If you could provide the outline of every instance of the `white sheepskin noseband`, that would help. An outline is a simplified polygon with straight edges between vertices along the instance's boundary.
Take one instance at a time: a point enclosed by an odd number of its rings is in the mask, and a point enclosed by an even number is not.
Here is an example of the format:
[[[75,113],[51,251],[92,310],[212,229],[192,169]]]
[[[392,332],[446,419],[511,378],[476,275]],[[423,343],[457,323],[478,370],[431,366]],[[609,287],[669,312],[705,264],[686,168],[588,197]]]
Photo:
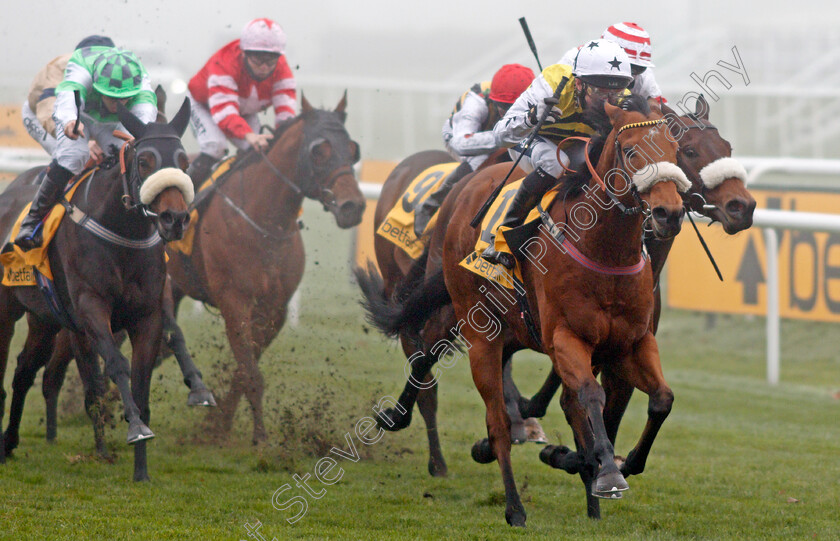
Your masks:
[[[711,189],[715,188],[729,178],[739,178],[746,186],[747,182],[747,173],[742,164],[733,158],[729,157],[724,157],[710,163],[701,169],[699,174],[703,183],[706,188]]]
[[[185,201],[188,205],[194,200],[194,188],[191,178],[184,172],[179,169],[170,167],[161,169],[149,176],[140,187],[140,199],[142,204],[147,205],[151,204],[160,193],[167,188],[171,187],[175,187],[179,189],[183,195]]]
[[[664,181],[674,181],[677,187],[680,192],[685,192],[690,188],[691,184],[682,170],[677,165],[670,162],[657,162],[646,167],[633,175],[632,181],[640,193],[644,193],[652,188],[654,184]]]

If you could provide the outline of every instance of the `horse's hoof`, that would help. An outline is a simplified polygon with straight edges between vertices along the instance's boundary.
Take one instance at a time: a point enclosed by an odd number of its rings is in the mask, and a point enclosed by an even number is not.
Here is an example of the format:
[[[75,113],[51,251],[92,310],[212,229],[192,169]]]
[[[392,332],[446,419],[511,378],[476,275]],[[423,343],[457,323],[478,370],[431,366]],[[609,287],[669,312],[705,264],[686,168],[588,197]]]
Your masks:
[[[4,448],[6,456],[12,456],[13,449],[16,449],[19,443],[19,438],[16,436],[11,438],[7,432],[4,439]]]
[[[430,459],[428,462],[428,468],[429,474],[433,477],[446,477],[448,473],[447,465],[442,459],[438,460]]]
[[[474,461],[481,464],[487,464],[497,460],[494,454],[488,438],[483,439],[478,441],[472,446],[471,455]]]
[[[517,445],[524,444],[528,439],[526,427],[524,422],[511,423],[510,434],[511,442],[513,445]]]
[[[599,474],[596,478],[592,490],[592,495],[601,498],[612,499],[616,499],[621,497],[620,493],[630,488],[623,475],[616,469]]]
[[[379,427],[387,431],[398,431],[408,427],[411,422],[411,413],[410,409],[405,415],[392,408],[387,408],[386,410],[380,411],[377,417],[377,422]]]
[[[141,473],[139,474],[135,473],[134,476],[133,480],[136,482],[150,482],[150,478],[148,474],[149,473]]]
[[[508,524],[513,527],[520,527],[524,528],[526,524],[526,514],[523,509],[511,512],[506,512],[505,517]]]
[[[539,457],[542,462],[554,468],[563,470],[571,474],[579,474],[584,465],[579,455],[566,446],[560,446],[548,445],[540,451]]]
[[[132,445],[145,440],[151,439],[155,437],[154,433],[145,424],[140,421],[135,421],[137,422],[130,423],[127,438],[127,444]]]
[[[527,436],[527,441],[542,444],[548,444],[548,439],[541,425],[537,419],[532,417],[533,418],[527,418],[524,423]]]
[[[217,405],[212,392],[205,388],[200,390],[190,391],[188,398],[187,405],[192,407],[193,406],[216,407]]]

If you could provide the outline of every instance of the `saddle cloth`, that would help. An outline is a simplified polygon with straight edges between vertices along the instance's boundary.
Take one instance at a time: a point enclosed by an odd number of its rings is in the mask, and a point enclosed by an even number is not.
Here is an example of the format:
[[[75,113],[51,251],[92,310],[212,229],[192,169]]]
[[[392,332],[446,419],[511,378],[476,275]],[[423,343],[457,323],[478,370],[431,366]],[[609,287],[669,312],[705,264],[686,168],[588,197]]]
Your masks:
[[[494,248],[498,251],[513,253],[504,235],[510,228],[500,226],[523,180],[519,179],[505,186],[487,212],[482,221],[479,235],[473,252],[463,259],[459,265],[470,271],[496,283],[508,289],[514,289],[514,280],[521,282],[522,278],[519,259],[512,273],[502,265],[493,264],[481,258],[481,254],[489,245],[491,237],[495,234]],[[536,230],[535,226],[540,219],[539,211],[534,207],[522,225],[515,230]],[[548,209],[556,197],[558,192],[557,187],[550,189],[543,197],[541,203],[542,208]]]
[[[49,212],[42,225],[42,233],[43,241],[41,246],[25,252],[10,242],[3,247],[3,251],[0,255],[0,263],[3,267],[3,273],[2,284],[6,286],[37,286],[34,269],[51,281],[53,277],[47,255],[47,251],[49,244],[54,237],[61,221],[65,214],[65,209],[61,204],[57,204]],[[94,170],[89,170],[78,178],[65,193],[64,198],[71,202],[78,187],[93,174]],[[29,203],[23,208],[10,233],[10,239],[14,239],[18,233],[23,219],[28,213],[32,203]]]
[[[457,162],[434,165],[423,171],[413,180],[377,230],[377,234],[391,242],[400,248],[413,259],[419,258],[428,242],[429,236],[425,235],[418,239],[414,232],[414,210],[441,186],[444,179],[460,164]],[[437,213],[435,213],[425,230],[430,231],[434,228],[437,218]]]

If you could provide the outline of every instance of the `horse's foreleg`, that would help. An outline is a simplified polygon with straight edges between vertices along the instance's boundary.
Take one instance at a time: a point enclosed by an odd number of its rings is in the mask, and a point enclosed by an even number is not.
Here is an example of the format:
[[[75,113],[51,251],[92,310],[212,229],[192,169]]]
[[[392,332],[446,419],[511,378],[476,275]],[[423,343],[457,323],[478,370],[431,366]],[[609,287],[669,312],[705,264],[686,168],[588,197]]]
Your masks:
[[[19,431],[26,395],[34,383],[35,377],[39,369],[44,366],[51,355],[54,343],[54,337],[60,328],[55,326],[42,324],[35,317],[28,317],[29,329],[24,347],[19,355],[12,386],[12,397],[9,421],[5,436],[5,452],[8,456],[17,447],[19,440]]]
[[[13,300],[11,294],[7,288],[0,288],[0,464],[5,463],[5,440],[4,433],[2,429],[2,421],[4,418],[6,393],[4,388],[5,376],[9,350],[15,327],[15,322],[22,317],[23,313],[22,307]]]
[[[530,400],[520,396],[519,403],[519,409],[523,417],[530,417],[541,418],[546,414],[547,408],[561,384],[561,380],[554,370],[551,370],[541,388]]]
[[[70,343],[72,334],[64,329],[57,336],[53,353],[45,368],[42,384],[42,391],[46,406],[46,439],[50,442],[55,440],[57,432],[57,419],[58,397],[66,376],[66,372],[73,355]]]
[[[232,427],[233,417],[240,398],[245,393],[251,405],[254,425],[253,442],[258,443],[267,439],[267,434],[264,426],[262,400],[264,385],[263,379],[257,364],[258,358],[255,354],[256,344],[254,337],[253,320],[246,306],[240,303],[233,303],[229,306],[220,306],[225,322],[226,332],[232,351],[237,363],[229,393],[225,396],[220,407],[222,418],[222,429],[227,433]]]
[[[130,372],[130,364],[128,360],[120,351],[117,343],[110,330],[111,313],[109,308],[95,296],[82,294],[79,298],[77,304],[77,312],[82,318],[82,326],[86,334],[95,346],[96,351],[85,351],[79,352],[85,356],[84,362],[97,362],[95,353],[99,354],[104,360],[106,373],[117,386],[124,405],[124,415],[129,425],[127,436],[127,444],[134,444],[143,440],[153,438],[154,434],[140,417],[140,411],[132,395],[129,376]],[[158,342],[153,345],[155,349],[159,347],[160,331],[155,336]],[[141,323],[135,322],[135,326]]]
[[[436,385],[440,371],[430,375],[432,367],[436,364],[440,351],[427,353],[422,351],[415,351],[407,359],[404,368],[408,375],[404,389],[397,401],[396,408],[388,408],[380,412],[377,417],[379,427],[389,431],[398,431],[410,426],[414,406],[417,401],[419,391]]]
[[[469,352],[470,364],[474,382],[485,403],[489,443],[489,447],[499,464],[504,484],[506,501],[505,517],[509,525],[525,527],[526,515],[517,490],[513,473],[510,454],[511,449],[510,426],[510,419],[505,407],[502,379],[501,346],[489,343],[482,335],[465,337],[474,345]]]
[[[657,344],[652,334],[648,333],[637,345],[633,355],[621,363],[618,368],[618,375],[649,396],[648,409],[648,418],[642,434],[635,447],[631,450],[621,468],[621,472],[626,476],[643,473],[647,458],[658,432],[671,410],[674,398],[674,394],[665,382],[661,367]]]
[[[148,425],[150,421],[150,413],[149,400],[152,371],[157,357],[162,337],[163,323],[161,314],[156,312],[139,321],[134,322],[128,329],[129,336],[132,347],[131,378],[132,396],[140,412],[141,420]],[[134,454],[134,481],[149,481],[146,451],[146,442],[142,440],[135,445]]]
[[[524,418],[519,409],[519,402],[522,398],[521,394],[513,381],[511,355],[506,355],[503,359],[503,389],[505,405],[511,424],[511,437],[512,443],[521,444],[527,442],[527,437]]]
[[[615,463],[613,446],[607,435],[603,417],[603,410],[606,400],[604,390],[598,383],[593,374],[591,362],[592,348],[581,340],[573,333],[561,327],[555,330],[553,338],[554,352],[552,359],[556,371],[564,383],[564,395],[575,396],[577,400],[560,400],[568,419],[576,420],[572,427],[579,441],[586,446],[587,456],[597,460],[599,467],[591,492],[593,496],[610,498],[617,497],[618,493],[629,488]],[[581,412],[585,413],[586,424],[580,420]],[[591,445],[589,440],[591,431]]]

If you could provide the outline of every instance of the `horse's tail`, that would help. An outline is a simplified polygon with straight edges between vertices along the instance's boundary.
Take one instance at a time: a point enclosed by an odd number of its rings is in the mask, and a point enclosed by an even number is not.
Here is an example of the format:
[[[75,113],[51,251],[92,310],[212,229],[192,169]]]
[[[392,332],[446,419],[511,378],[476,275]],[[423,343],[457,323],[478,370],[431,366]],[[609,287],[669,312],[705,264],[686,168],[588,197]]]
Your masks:
[[[385,335],[394,338],[405,332],[412,339],[419,339],[419,333],[427,320],[441,308],[451,303],[451,299],[445,285],[442,269],[426,280],[422,279],[424,275],[414,270],[420,266],[418,260],[409,272],[406,278],[400,285],[392,299],[386,297],[382,279],[375,267],[370,263],[366,271],[358,267],[354,273],[365,298],[361,303],[367,313],[367,320]]]

